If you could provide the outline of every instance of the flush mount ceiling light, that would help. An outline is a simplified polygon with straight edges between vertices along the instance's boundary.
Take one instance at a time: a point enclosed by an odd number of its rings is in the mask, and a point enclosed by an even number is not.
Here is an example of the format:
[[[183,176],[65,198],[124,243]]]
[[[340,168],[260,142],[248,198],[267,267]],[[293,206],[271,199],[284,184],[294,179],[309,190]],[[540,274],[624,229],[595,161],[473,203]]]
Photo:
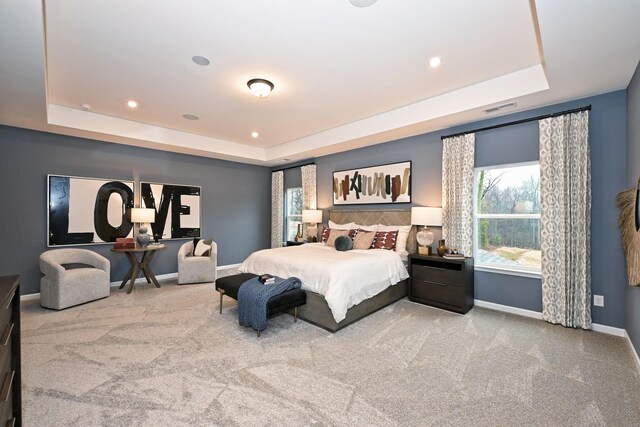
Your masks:
[[[191,120],[198,120],[199,118],[198,116],[191,114],[185,114],[182,116],[184,119]]]
[[[435,68],[441,65],[442,61],[442,58],[440,57],[434,57],[429,60],[429,66],[433,68]]]
[[[129,100],[127,103],[128,107],[133,109],[136,108],[137,108],[138,104],[137,102],[133,100]]]
[[[368,7],[374,4],[378,0],[349,0],[349,1],[353,6],[358,7],[365,8],[363,7]]]
[[[269,81],[264,79],[252,79],[247,82],[247,85],[253,94],[258,97],[261,98],[267,97],[274,88],[274,84]]]
[[[252,139],[253,138],[258,138],[259,134],[257,131],[255,131],[251,132]]]
[[[201,56],[193,56],[192,59],[192,61],[198,65],[203,66],[208,66],[210,63],[209,59],[205,57]]]

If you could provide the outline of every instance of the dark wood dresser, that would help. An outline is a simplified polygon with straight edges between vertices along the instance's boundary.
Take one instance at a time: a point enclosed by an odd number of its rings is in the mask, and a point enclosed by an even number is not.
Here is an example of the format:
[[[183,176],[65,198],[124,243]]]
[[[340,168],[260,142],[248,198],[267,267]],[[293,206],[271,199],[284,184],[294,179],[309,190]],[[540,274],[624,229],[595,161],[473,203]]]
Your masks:
[[[5,276],[0,278],[0,335],[0,390],[0,427],[9,426],[21,426],[21,366],[20,343],[20,307],[19,276]]]
[[[461,313],[466,313],[473,307],[474,295],[474,267],[473,258],[468,258],[457,260],[446,259],[440,256],[412,254],[409,257],[409,272],[410,276],[409,297],[411,301],[422,303]]]

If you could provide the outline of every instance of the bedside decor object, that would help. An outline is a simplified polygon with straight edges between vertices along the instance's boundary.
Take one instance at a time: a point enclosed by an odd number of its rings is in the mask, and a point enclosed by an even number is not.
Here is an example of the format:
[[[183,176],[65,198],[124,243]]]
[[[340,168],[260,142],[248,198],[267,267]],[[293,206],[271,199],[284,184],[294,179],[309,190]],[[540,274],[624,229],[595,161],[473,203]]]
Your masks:
[[[411,161],[382,165],[350,170],[333,172],[333,205],[376,204],[398,204],[411,202]]]
[[[297,232],[294,240],[300,242],[303,241],[303,225],[304,224],[301,223],[297,224]]]
[[[446,240],[442,239],[440,241],[439,239],[439,244],[437,248],[438,255],[442,257],[448,251],[448,247],[446,246],[445,241]]]
[[[322,222],[322,210],[306,209],[302,209],[302,222],[307,224],[307,238],[309,242],[313,242],[317,241],[317,237],[318,231],[317,224]]]
[[[154,209],[138,208],[131,208],[131,222],[140,224],[139,229],[139,233],[137,237],[138,244],[142,247],[146,247],[149,243],[150,237],[147,233],[148,229],[145,224],[148,223],[153,223],[155,220],[155,213],[156,213]]]
[[[431,255],[431,245],[435,238],[435,234],[426,227],[429,226],[442,226],[442,209],[435,207],[411,207],[411,221],[412,225],[420,225],[424,226],[423,229],[416,234],[416,239],[419,245],[418,249],[418,253],[422,255]]]

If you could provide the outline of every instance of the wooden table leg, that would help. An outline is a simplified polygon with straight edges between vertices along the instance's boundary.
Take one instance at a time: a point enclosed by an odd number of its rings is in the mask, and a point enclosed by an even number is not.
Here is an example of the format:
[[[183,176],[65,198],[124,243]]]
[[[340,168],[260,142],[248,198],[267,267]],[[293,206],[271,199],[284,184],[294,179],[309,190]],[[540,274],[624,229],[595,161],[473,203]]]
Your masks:
[[[151,280],[157,288],[161,287],[150,267],[150,263],[153,258],[155,254],[155,251],[149,251],[144,254],[146,255],[148,252],[148,256],[143,256],[142,263],[142,268],[148,278],[152,279]]]
[[[144,252],[142,256],[141,263],[142,271],[148,284],[152,283],[151,282],[147,269],[148,268],[147,263],[145,259],[148,257],[152,257],[154,252],[150,251],[151,252]]]
[[[137,258],[133,253],[129,252],[127,252],[128,257],[129,257],[133,267],[133,272],[131,276],[130,283],[130,285],[127,291],[127,294],[130,294],[132,291],[136,280],[139,274],[140,269],[139,267],[139,263]]]
[[[119,285],[119,289],[122,289],[124,287],[131,277],[134,269],[134,265],[135,264],[131,263],[131,259],[127,256],[128,259],[131,265],[122,282],[120,286]]]

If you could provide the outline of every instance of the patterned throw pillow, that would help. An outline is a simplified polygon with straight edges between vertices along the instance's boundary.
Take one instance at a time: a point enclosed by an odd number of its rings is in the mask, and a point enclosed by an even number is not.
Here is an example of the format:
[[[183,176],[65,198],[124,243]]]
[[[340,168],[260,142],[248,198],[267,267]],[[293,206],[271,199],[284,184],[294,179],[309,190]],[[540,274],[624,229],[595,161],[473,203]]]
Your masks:
[[[194,238],[193,245],[194,249],[192,255],[195,256],[202,256],[207,257],[211,255],[212,240],[203,240],[198,238]]]
[[[331,229],[323,226],[323,229],[321,235],[320,242],[325,243],[326,243],[329,237]]]
[[[335,246],[335,240],[340,236],[348,236],[348,234],[349,230],[342,230],[332,229],[326,242],[327,246]]]
[[[353,240],[353,249],[357,249],[366,250],[370,248],[375,237],[375,232],[371,231],[361,230],[357,230],[356,236]]]
[[[375,238],[374,238],[370,248],[373,249],[380,249],[395,250],[397,240],[398,232],[397,230],[393,231],[380,231],[376,232]]]

